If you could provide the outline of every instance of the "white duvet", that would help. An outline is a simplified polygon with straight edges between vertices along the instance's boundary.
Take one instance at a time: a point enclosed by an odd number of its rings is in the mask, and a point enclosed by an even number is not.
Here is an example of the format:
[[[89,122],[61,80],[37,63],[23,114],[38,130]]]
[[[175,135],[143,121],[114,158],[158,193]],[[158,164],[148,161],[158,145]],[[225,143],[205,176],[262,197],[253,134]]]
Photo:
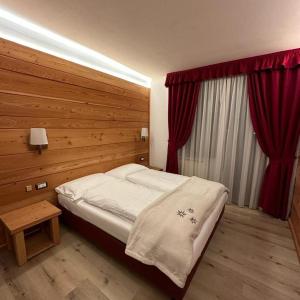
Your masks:
[[[167,192],[171,192],[186,182],[190,178],[185,176],[158,171],[146,168],[146,167],[134,164],[128,164],[112,170],[106,173],[105,176],[112,178],[114,180],[109,180],[98,186],[92,188],[86,191],[82,198],[87,203],[105,210],[134,222],[141,211]]]
[[[163,192],[156,190],[121,179],[115,177],[114,180],[110,180],[98,186],[96,186],[86,191],[82,197],[83,200],[91,205],[95,206],[127,219],[133,222],[143,209],[156,200],[163,194]]]

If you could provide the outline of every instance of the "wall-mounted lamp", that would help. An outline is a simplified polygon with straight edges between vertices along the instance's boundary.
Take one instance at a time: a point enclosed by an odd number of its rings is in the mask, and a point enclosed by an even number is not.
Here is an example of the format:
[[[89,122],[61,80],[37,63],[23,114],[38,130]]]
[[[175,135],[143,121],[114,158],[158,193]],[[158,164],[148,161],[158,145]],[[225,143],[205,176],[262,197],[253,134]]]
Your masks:
[[[142,141],[144,141],[145,142],[147,137],[148,137],[149,132],[148,134],[148,128],[142,128],[141,133],[141,137]]]
[[[30,131],[30,145],[34,145],[37,146],[40,155],[42,152],[42,146],[47,145],[48,145],[48,141],[47,137],[46,130],[45,128],[31,128]]]

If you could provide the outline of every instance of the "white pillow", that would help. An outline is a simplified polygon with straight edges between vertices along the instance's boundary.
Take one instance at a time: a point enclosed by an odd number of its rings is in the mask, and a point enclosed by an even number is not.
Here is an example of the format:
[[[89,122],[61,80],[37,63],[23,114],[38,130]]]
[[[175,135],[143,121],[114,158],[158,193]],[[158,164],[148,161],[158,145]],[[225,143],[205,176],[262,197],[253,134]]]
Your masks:
[[[55,188],[56,192],[64,195],[70,198],[74,201],[79,199],[80,198],[81,198],[85,191],[89,189],[102,184],[108,181],[113,180],[113,178],[102,173],[98,173],[86,176],[67,182]]]
[[[128,176],[127,175],[127,180],[136,184],[142,185],[149,188],[154,189],[165,192],[173,191],[174,190],[185,182],[189,179],[189,177],[181,175],[164,172],[150,169],[149,170],[132,174]]]
[[[127,176],[143,170],[147,170],[148,168],[142,165],[138,164],[131,163],[129,164],[128,164],[118,167],[107,172],[105,174],[116,177],[116,178],[125,179],[126,179]]]

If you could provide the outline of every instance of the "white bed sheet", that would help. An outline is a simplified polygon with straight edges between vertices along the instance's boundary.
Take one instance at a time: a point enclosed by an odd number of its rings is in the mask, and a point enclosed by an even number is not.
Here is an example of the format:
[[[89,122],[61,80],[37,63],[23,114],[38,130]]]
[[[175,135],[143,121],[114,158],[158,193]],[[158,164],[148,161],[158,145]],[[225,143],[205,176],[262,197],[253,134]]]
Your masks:
[[[91,205],[80,199],[74,202],[66,196],[58,193],[58,202],[64,207],[70,211],[75,215],[80,217],[86,221],[91,223],[97,227],[121,241],[125,243],[127,242],[128,236],[131,229],[133,223],[128,220],[115,215],[109,212]]]
[[[61,194],[58,194],[58,200],[61,205],[76,215],[89,222],[126,244],[130,231],[132,227],[133,223],[128,220],[123,219],[111,213],[91,205],[82,200],[74,202],[69,198]],[[224,193],[219,200],[218,203],[211,214],[206,220],[203,225],[201,230],[197,238],[195,239],[193,247],[193,261],[191,267],[193,267],[200,256],[213,229],[220,215],[224,205],[227,200],[228,194]]]

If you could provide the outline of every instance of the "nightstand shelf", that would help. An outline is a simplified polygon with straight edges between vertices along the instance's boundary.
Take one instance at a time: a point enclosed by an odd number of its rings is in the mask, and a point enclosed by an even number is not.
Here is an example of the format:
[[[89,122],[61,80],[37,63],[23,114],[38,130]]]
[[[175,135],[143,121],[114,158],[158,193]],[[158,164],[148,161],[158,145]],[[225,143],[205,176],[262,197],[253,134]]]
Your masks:
[[[27,259],[29,259],[36,255],[37,255],[51,247],[55,245],[55,244],[51,239],[47,233],[43,231],[39,231],[41,232],[34,233],[25,238],[25,245],[26,249]]]

